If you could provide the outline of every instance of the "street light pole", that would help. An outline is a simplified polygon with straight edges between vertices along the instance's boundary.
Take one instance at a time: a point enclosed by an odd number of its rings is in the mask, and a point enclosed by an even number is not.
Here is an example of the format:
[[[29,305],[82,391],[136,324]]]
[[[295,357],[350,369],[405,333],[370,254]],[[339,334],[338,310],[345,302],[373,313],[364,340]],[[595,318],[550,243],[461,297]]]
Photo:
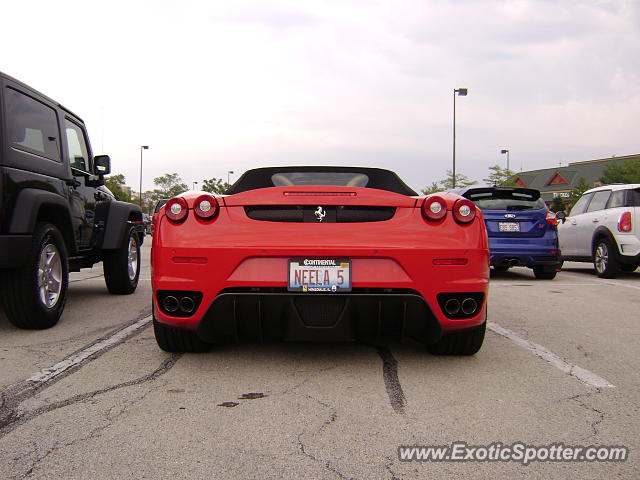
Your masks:
[[[453,155],[452,178],[452,188],[456,188],[456,111],[455,107],[456,103],[456,93],[460,96],[466,96],[468,92],[468,88],[453,89]]]
[[[510,170],[509,152],[509,150],[507,149],[502,149],[501,152],[501,154],[506,154],[507,158],[507,170]]]
[[[227,185],[228,183],[230,186],[230,175],[235,173],[233,172],[235,171],[228,171]]]
[[[143,150],[147,150],[150,146],[144,145],[140,147],[140,178],[139,203],[141,210],[142,208],[142,188],[143,168]]]

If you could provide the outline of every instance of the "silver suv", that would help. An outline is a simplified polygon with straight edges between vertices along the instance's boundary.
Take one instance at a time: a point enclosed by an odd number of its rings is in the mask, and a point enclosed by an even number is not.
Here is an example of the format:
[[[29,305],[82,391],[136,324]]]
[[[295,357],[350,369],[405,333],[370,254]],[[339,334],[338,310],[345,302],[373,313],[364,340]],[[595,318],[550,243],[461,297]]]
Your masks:
[[[593,262],[598,276],[605,278],[614,278],[620,271],[631,272],[637,268],[640,262],[640,190],[640,184],[626,184],[602,186],[586,191],[576,203],[567,217],[559,215],[562,223],[558,226],[559,245],[563,260],[585,262]]]

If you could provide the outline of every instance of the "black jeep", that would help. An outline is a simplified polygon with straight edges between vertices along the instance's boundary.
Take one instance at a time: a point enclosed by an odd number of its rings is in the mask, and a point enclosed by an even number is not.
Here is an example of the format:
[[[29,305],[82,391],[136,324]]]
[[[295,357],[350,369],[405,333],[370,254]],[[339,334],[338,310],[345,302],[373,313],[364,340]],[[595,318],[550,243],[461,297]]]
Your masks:
[[[83,121],[61,105],[20,82],[0,72],[0,301],[11,323],[20,328],[41,329],[55,325],[63,312],[67,293],[69,272],[87,268],[102,260],[107,289],[113,294],[130,294],[136,290],[140,269],[140,246],[144,237],[141,209],[136,205],[117,201],[104,185],[104,176],[110,172],[110,159],[107,155],[93,156]]]

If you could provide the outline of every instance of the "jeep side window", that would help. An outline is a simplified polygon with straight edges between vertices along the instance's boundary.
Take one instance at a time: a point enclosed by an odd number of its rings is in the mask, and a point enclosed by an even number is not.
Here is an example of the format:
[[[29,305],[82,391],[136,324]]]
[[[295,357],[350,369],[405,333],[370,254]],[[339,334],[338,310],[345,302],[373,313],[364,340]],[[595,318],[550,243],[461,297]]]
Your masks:
[[[578,215],[584,213],[588,204],[593,194],[591,193],[582,196],[576,203],[571,210],[570,216]]]
[[[587,212],[599,211],[604,209],[607,202],[611,193],[611,190],[605,190],[603,191],[599,191],[594,193],[593,197],[587,209]]]
[[[79,126],[65,118],[65,127],[67,147],[67,159],[72,167],[85,172],[89,172],[88,155],[88,151],[83,131]]]
[[[53,109],[38,101],[11,88],[7,87],[5,91],[8,123],[9,143],[13,148],[44,157],[56,161],[60,161],[60,149],[58,139],[59,134],[57,116]]]

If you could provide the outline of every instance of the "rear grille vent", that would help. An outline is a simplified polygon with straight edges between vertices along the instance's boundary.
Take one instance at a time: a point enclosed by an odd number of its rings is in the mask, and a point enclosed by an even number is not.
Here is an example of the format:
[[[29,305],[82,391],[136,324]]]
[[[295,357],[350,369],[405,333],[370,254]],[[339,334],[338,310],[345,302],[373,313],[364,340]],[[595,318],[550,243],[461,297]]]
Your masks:
[[[330,206],[322,207],[311,205],[261,205],[259,206],[245,206],[245,212],[248,217],[254,220],[277,222],[318,223],[351,223],[385,221],[394,217],[396,207],[368,206]]]

